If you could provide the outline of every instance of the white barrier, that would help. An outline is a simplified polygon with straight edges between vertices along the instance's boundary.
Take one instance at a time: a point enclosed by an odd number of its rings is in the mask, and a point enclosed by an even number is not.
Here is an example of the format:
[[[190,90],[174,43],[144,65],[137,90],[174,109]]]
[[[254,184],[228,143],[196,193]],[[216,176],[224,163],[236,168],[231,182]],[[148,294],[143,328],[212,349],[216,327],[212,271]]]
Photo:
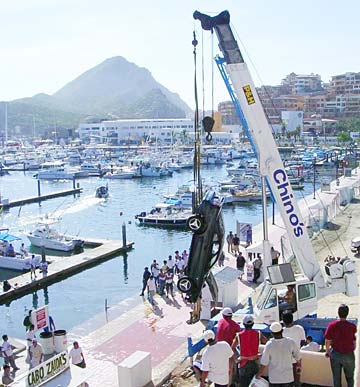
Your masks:
[[[118,387],[143,387],[150,383],[152,378],[151,363],[151,354],[147,352],[140,351],[136,351],[122,362],[118,367]]]

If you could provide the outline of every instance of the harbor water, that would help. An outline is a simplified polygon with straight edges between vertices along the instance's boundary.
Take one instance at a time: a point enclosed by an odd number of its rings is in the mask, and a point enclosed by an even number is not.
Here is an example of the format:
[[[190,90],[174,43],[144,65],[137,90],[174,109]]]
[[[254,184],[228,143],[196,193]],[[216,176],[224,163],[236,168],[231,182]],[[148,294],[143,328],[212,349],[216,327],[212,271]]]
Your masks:
[[[143,211],[148,211],[157,203],[163,200],[162,194],[174,193],[180,185],[190,183],[193,177],[191,169],[175,173],[173,177],[105,181],[98,178],[82,179],[78,181],[83,189],[82,195],[63,197],[15,208],[0,212],[0,228],[8,227],[10,233],[20,236],[33,229],[38,221],[44,216],[61,217],[60,223],[56,225],[59,231],[87,239],[121,239],[121,224],[126,223],[128,241],[135,242],[134,249],[124,255],[120,255],[98,265],[49,286],[0,306],[0,332],[23,339],[24,333],[22,322],[25,311],[47,304],[57,326],[69,330],[77,329],[83,333],[116,316],[136,303],[142,300],[138,295],[141,289],[143,269],[155,259],[161,262],[176,250],[188,250],[191,242],[191,233],[185,231],[140,227],[135,224],[135,215]],[[0,194],[12,200],[37,195],[37,182],[32,172],[14,172],[0,178]],[[236,228],[236,221],[257,224],[262,220],[261,203],[246,203],[225,207],[223,212],[227,232]],[[203,166],[202,177],[215,184],[220,180],[227,178],[226,166]],[[41,182],[41,192],[46,193],[72,188],[72,182],[66,181]],[[95,198],[94,194],[96,187],[107,182],[109,186],[110,196],[107,200]],[[0,269],[0,281],[20,274],[19,273]],[[295,192],[300,198],[312,192],[313,188],[312,184],[305,184],[305,190]],[[268,206],[268,213],[271,217],[272,208],[271,202]],[[28,240],[24,237],[25,244],[30,248]],[[105,301],[110,308],[105,312]]]

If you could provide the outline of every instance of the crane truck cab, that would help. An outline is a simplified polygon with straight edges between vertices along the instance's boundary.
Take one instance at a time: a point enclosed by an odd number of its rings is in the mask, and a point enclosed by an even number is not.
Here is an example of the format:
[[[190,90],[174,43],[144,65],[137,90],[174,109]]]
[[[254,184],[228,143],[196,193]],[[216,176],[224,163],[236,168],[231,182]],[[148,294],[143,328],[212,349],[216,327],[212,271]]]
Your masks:
[[[298,277],[295,282],[285,282],[273,285],[270,280],[267,279],[264,283],[257,299],[253,306],[253,311],[255,316],[255,320],[266,324],[270,324],[275,321],[281,321],[283,313],[287,311],[293,312],[294,320],[316,313],[317,309],[317,295],[316,284],[304,277]],[[291,290],[294,295],[294,301],[291,303],[285,301],[286,294]]]

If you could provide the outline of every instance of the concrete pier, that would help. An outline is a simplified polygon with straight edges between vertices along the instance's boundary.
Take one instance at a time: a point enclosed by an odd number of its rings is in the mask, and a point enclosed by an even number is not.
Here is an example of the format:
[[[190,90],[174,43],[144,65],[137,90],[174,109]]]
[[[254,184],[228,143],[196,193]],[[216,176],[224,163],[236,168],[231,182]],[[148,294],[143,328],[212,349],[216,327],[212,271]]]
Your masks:
[[[98,246],[79,254],[65,257],[52,257],[48,256],[48,259],[53,261],[48,267],[48,274],[45,276],[37,271],[37,279],[32,281],[30,271],[8,280],[12,288],[6,292],[0,291],[0,303],[8,301],[34,290],[42,288],[63,278],[71,275],[111,258],[116,254],[125,252],[131,249],[134,243],[129,241],[125,246],[121,241],[111,240],[97,240],[93,241],[86,241],[84,246]]]
[[[74,188],[76,189],[72,189],[54,192],[47,194],[39,195],[12,201],[7,201],[3,200],[0,204],[0,209],[7,209],[13,207],[21,206],[27,204],[35,203],[59,197],[71,195],[75,194],[79,194],[82,192],[82,188]]]

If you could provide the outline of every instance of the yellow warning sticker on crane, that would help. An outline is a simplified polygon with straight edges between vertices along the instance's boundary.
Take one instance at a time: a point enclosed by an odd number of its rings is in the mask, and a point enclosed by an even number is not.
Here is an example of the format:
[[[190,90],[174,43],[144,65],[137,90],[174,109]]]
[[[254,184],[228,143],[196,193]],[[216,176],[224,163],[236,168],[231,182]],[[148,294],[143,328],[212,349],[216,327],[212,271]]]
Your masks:
[[[250,87],[250,85],[247,85],[243,87],[243,90],[248,103],[250,105],[255,103],[255,100],[252,91]]]

